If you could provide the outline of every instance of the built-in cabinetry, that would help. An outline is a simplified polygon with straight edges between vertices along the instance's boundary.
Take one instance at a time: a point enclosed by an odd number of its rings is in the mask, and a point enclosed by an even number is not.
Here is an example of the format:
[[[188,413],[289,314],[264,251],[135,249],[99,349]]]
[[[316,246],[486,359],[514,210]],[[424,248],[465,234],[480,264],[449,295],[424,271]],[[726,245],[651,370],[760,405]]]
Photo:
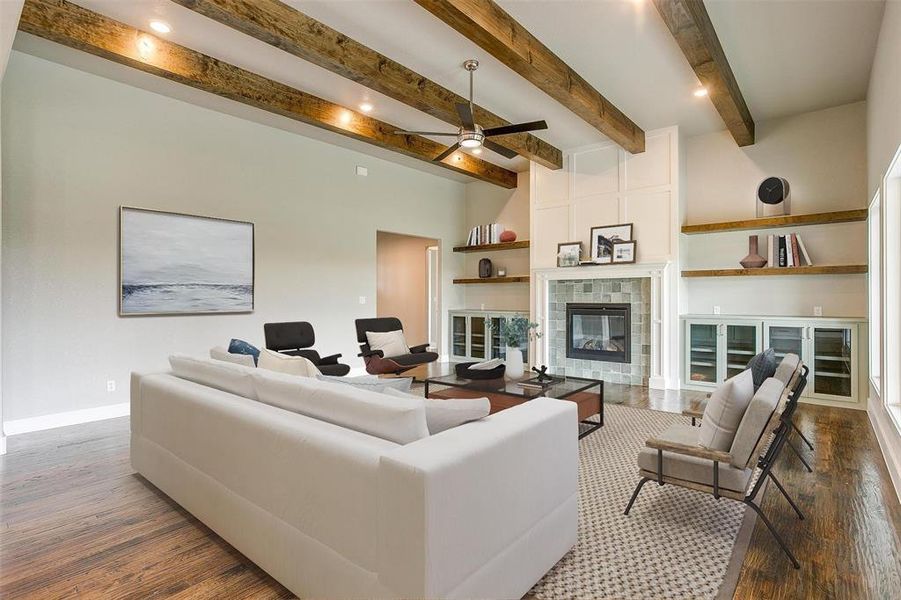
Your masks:
[[[721,382],[741,372],[751,357],[765,348],[773,347],[778,359],[788,353],[796,353],[810,369],[809,381],[803,396],[807,399],[836,403],[861,404],[866,394],[860,390],[861,380],[859,374],[866,364],[865,321],[861,319],[838,319],[787,317],[702,317],[684,316],[683,388],[712,389]]]
[[[528,314],[523,312],[504,311],[454,310],[449,312],[450,332],[450,358],[454,361],[484,360],[492,358],[505,358],[505,346],[501,341],[500,332],[502,321],[516,317],[528,318]],[[528,363],[528,340],[523,339],[520,346],[523,352],[524,362]]]

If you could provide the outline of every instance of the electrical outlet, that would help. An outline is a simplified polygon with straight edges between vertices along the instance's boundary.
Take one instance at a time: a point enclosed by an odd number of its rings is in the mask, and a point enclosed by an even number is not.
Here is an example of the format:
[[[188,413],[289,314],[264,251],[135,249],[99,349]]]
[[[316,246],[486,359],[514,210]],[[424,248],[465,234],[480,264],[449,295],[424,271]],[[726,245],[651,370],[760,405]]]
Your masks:
[[[821,317],[823,314],[822,306],[814,306],[814,316]]]
[[[485,304],[483,303],[481,304],[480,305],[480,310],[485,310]]]
[[[366,304],[366,300],[367,300],[366,296],[359,296],[359,304],[364,305]]]
[[[356,175],[361,176],[368,176],[368,168],[366,167],[360,166],[356,166],[355,171]]]
[[[713,314],[717,315],[721,314],[721,307],[717,305],[713,307]]]
[[[107,391],[110,392],[115,392],[116,390],[116,381],[114,380],[108,380],[107,383]]]

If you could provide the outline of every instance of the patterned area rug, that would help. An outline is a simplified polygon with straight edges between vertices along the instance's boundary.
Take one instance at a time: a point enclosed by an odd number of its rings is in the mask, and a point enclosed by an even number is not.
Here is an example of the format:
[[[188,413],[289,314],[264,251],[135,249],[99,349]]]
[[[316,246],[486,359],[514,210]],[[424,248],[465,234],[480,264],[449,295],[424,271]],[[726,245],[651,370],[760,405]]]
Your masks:
[[[531,591],[529,596],[542,599],[715,599],[723,586],[746,510],[744,504],[726,499],[716,500],[711,496],[668,485],[661,488],[652,482],[645,485],[628,517],[623,512],[639,479],[636,458],[645,441],[675,423],[685,423],[684,417],[670,413],[611,405],[606,407],[605,427],[580,440],[580,467],[579,532],[577,544]],[[738,573],[730,573],[729,581]]]

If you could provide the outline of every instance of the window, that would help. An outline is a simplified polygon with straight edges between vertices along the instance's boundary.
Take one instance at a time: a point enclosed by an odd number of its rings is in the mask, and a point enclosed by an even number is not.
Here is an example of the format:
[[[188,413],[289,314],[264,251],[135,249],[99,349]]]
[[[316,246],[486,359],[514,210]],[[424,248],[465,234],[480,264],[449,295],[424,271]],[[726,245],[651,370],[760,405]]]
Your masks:
[[[881,394],[881,385],[880,376],[881,372],[882,344],[882,297],[881,293],[882,289],[881,281],[882,273],[882,251],[881,210],[880,195],[878,191],[869,208],[868,225],[868,248],[869,260],[868,277],[869,291],[868,295],[869,303],[869,373],[870,381],[877,394]]]
[[[883,181],[881,201],[882,211],[882,270],[881,287],[883,304],[881,313],[882,331],[882,366],[881,371],[882,399],[897,427],[901,430],[901,147],[899,147]]]

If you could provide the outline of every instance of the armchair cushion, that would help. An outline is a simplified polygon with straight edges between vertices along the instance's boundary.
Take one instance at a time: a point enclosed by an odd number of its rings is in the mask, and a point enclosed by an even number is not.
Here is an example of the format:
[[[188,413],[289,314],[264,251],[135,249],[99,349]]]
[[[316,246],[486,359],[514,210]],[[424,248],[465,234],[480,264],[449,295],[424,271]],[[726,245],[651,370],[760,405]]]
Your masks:
[[[792,353],[790,353],[785,355],[772,376],[781,381],[784,386],[788,386],[791,382],[795,374],[800,367],[801,363],[799,356]]]
[[[425,351],[427,352],[422,352],[393,357],[390,359],[403,366],[408,366],[410,367],[436,361],[439,357],[438,353]]]
[[[382,351],[384,358],[393,358],[399,356],[410,354],[410,349],[406,341],[402,330],[384,332],[366,331],[367,342],[371,350],[376,351]]]
[[[713,461],[706,458],[663,450],[663,475],[685,481],[713,486]],[[753,471],[748,468],[737,468],[727,462],[719,462],[719,487],[740,493],[745,492]],[[658,440],[668,442],[675,446],[697,447],[699,428],[680,424],[672,426],[657,437]],[[638,463],[640,469],[657,475],[658,467],[658,449],[646,447],[639,452]]]
[[[698,435],[697,444],[705,448],[726,451],[731,448],[737,429],[748,406],[754,394],[753,383],[753,378],[751,370],[746,370],[738,375],[727,380],[714,391],[707,403]]]
[[[781,381],[773,377],[766,380],[754,395],[743,416],[734,437],[730,452],[733,458],[733,466],[744,467],[752,460],[754,451],[763,435],[767,433],[766,429],[779,403],[784,387]]]

